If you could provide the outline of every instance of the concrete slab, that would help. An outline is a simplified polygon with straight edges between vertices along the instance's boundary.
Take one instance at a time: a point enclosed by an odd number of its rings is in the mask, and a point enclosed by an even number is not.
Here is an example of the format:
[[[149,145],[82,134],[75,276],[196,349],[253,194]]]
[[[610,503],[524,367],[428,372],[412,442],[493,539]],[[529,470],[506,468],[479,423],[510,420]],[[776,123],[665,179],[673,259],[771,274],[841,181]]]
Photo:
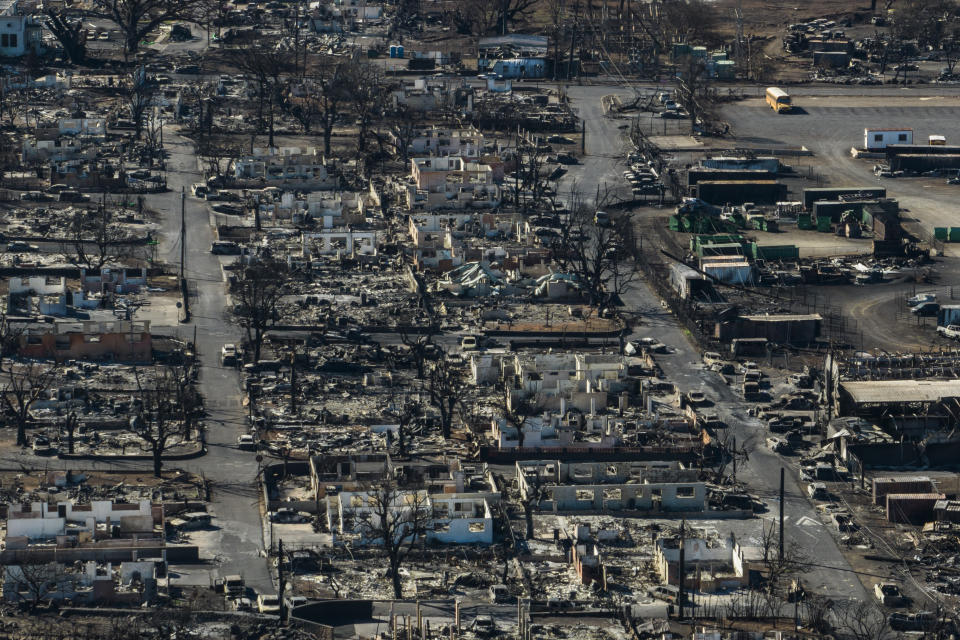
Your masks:
[[[665,136],[651,136],[648,138],[650,142],[656,145],[665,151],[700,151],[705,149],[704,143],[690,136],[676,135],[667,135]]]
[[[794,227],[786,227],[783,231],[776,233],[760,231],[751,231],[747,232],[749,236],[755,238],[758,245],[778,245],[791,244],[797,246],[801,258],[824,257],[847,255],[866,255],[872,253],[872,241],[868,239],[854,239],[838,236],[833,233],[825,233],[809,230],[800,230]]]

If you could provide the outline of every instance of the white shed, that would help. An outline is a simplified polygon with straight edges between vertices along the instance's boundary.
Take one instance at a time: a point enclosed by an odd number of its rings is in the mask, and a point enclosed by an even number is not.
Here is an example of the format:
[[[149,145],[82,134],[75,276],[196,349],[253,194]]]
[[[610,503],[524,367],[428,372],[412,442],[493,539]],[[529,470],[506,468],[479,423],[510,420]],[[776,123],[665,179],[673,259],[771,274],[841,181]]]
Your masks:
[[[913,129],[879,129],[865,128],[864,135],[864,148],[869,151],[876,151],[885,149],[888,145],[897,144],[913,144]]]

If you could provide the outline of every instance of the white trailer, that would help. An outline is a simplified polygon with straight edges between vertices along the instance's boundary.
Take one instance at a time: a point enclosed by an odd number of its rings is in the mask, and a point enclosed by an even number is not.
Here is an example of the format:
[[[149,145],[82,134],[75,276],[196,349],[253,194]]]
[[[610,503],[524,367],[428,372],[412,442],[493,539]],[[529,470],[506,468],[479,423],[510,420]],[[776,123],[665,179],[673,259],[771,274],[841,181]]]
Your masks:
[[[865,128],[864,133],[864,148],[869,151],[877,151],[884,150],[888,145],[899,144],[913,144],[913,129],[889,129]]]

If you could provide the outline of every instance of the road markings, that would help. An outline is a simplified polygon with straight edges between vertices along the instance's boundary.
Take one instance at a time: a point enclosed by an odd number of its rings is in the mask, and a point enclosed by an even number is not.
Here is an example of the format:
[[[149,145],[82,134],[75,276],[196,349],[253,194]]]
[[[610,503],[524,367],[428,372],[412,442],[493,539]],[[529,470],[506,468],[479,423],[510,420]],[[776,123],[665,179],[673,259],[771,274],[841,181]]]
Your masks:
[[[803,516],[797,520],[796,524],[800,526],[823,526],[822,522],[808,516]]]

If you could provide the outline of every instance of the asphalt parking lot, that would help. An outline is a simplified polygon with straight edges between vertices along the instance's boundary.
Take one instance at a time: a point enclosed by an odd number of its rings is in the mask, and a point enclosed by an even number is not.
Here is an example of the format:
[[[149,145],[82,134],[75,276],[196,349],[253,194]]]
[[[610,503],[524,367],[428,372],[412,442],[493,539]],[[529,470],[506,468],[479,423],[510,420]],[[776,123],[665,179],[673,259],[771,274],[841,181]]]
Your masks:
[[[953,204],[960,195],[960,186],[947,185],[945,179],[928,177],[877,178],[871,170],[877,160],[851,158],[850,149],[863,146],[864,128],[913,128],[915,143],[921,143],[934,134],[945,135],[949,144],[960,144],[960,98],[953,96],[797,96],[798,113],[778,116],[759,99],[753,98],[725,106],[722,115],[729,123],[738,146],[772,148],[806,146],[815,156],[802,159],[802,164],[813,166],[830,186],[879,185],[887,188],[888,196],[897,198],[905,212],[905,222],[915,224],[928,234],[937,226],[957,226],[958,222]],[[947,246],[946,255],[960,257],[960,247]]]

